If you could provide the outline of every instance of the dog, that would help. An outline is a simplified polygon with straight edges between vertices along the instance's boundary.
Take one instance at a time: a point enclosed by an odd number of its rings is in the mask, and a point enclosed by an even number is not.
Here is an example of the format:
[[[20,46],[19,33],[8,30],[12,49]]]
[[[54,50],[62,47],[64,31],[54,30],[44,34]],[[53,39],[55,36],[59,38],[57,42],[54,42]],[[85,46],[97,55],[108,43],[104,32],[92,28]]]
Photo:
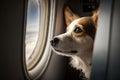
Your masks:
[[[82,71],[85,75],[86,78],[89,78],[91,70],[92,62],[92,55],[94,42],[96,30],[97,28],[98,15],[98,11],[95,11],[92,16],[82,17],[81,17],[77,14],[74,13],[69,6],[66,6],[64,10],[65,21],[67,28],[66,32],[57,36],[56,36],[50,41],[53,51],[59,55],[70,57],[71,57],[71,61],[70,63],[72,66],[73,67],[77,69],[78,70],[82,70]]]

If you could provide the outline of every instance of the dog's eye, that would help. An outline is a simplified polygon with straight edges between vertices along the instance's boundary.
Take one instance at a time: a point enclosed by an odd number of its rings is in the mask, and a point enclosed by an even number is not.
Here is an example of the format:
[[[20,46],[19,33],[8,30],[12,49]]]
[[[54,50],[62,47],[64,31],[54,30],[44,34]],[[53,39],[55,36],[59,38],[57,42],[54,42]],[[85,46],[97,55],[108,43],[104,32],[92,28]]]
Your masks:
[[[75,33],[81,33],[82,31],[83,30],[79,27],[76,27],[74,30]]]

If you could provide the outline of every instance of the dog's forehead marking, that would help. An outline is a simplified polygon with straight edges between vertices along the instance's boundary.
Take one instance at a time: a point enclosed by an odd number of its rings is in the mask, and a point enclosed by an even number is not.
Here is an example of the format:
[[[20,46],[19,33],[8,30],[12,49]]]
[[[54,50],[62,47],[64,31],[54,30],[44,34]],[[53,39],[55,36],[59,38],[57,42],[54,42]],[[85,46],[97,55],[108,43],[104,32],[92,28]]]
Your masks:
[[[81,17],[83,18],[79,18],[75,20],[67,27],[67,31],[68,33],[72,32],[75,26],[77,25],[81,26],[82,29],[83,27],[83,25],[79,23],[83,20],[87,18],[85,17]]]
[[[71,32],[73,30],[74,26],[78,24],[81,19],[82,18],[79,18],[75,20],[68,26],[67,31],[69,32],[70,31]]]
[[[93,21],[91,17],[81,17],[83,18],[79,18],[73,21],[67,28],[67,33],[70,34],[71,34],[71,32],[75,29],[73,28],[77,26],[81,27],[82,30],[86,32],[85,33],[89,35],[94,39],[94,37],[96,29]]]

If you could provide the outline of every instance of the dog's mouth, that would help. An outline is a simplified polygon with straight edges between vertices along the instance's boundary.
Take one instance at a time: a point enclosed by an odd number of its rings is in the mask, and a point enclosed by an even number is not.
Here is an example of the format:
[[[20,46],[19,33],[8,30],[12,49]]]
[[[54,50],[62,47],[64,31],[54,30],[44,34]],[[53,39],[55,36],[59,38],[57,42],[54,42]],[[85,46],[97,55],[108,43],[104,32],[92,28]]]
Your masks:
[[[55,50],[55,51],[63,53],[74,53],[74,54],[78,52],[77,50],[76,50],[64,51],[56,49]]]

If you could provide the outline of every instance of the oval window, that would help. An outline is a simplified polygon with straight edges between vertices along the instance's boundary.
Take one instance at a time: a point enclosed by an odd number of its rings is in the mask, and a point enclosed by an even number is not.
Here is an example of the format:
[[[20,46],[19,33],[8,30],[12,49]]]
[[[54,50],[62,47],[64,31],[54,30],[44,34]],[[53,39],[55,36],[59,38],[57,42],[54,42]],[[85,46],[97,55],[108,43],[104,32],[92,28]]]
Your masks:
[[[52,51],[50,47],[50,42],[49,42],[53,36],[54,30],[55,14],[55,7],[56,1],[54,0],[48,1],[50,0],[28,0],[27,13],[27,19],[25,35],[25,54],[24,56],[25,60],[24,58],[25,64],[25,71],[27,71],[28,77],[30,79],[38,79],[42,74],[47,66],[51,55],[51,51]]]

